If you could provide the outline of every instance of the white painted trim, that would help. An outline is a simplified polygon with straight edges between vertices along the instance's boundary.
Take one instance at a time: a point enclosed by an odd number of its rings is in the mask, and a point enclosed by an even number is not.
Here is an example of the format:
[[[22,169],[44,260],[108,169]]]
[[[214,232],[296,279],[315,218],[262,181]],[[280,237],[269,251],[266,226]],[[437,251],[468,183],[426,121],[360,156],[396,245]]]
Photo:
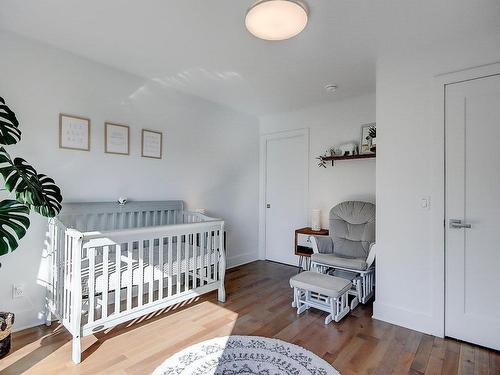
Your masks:
[[[257,252],[249,252],[243,254],[231,257],[227,259],[227,269],[230,269],[236,267],[241,266],[245,264],[253,262],[259,259]]]
[[[413,330],[415,330],[432,335],[436,335],[436,332],[439,330],[440,322],[436,320],[433,316],[409,310],[403,309],[399,307],[385,304],[375,301],[373,305],[373,314],[372,318],[407,328]]]
[[[445,85],[500,74],[500,62],[489,64],[435,76],[434,80],[433,97],[434,111],[432,133],[431,137],[434,141],[433,150],[432,176],[433,208],[431,213],[432,243],[432,272],[433,278],[432,283],[433,287],[432,294],[432,320],[428,323],[428,327],[434,326],[434,331],[429,332],[440,337],[444,337],[445,333],[445,221],[445,152],[444,148],[445,142]],[[416,329],[414,324],[411,328]]]
[[[266,242],[266,214],[265,210],[266,185],[267,144],[267,142],[272,139],[289,138],[299,136],[306,136],[306,159],[307,165],[305,179],[306,184],[305,201],[305,217],[308,218],[309,206],[309,180],[310,158],[310,133],[309,128],[304,128],[302,129],[282,131],[273,133],[263,134],[260,137],[260,152],[259,175],[259,259],[264,260],[266,252],[265,244]]]

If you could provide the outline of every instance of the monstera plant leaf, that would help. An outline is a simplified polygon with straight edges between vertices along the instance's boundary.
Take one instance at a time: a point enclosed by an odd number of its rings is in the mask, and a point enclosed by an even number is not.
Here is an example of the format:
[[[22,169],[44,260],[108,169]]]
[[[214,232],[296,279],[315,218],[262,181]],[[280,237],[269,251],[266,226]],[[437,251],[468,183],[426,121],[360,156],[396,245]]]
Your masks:
[[[0,174],[3,178],[5,189],[15,195],[16,200],[4,200],[0,202],[0,256],[4,255],[18,247],[18,241],[25,235],[30,223],[28,215],[32,209],[45,217],[55,217],[61,209],[62,198],[60,189],[56,185],[54,180],[43,174],[38,174],[34,168],[23,159],[18,157],[12,159],[9,154],[2,145],[9,145],[17,143],[21,138],[21,132],[18,128],[19,124],[15,114],[6,104],[4,99],[0,96]]]
[[[35,169],[22,158],[15,158],[13,161],[10,156],[3,147],[0,150],[0,174],[4,177],[5,183],[5,188],[10,192],[16,192],[16,198],[22,203],[38,206],[43,204],[43,193],[41,184],[38,179],[38,175]]]
[[[62,207],[62,197],[61,192],[59,188],[55,183],[53,179],[43,174],[38,174],[38,179],[41,185],[42,191],[43,204],[39,205],[34,205],[30,207],[43,216],[48,217],[55,217],[60,211]]]
[[[25,236],[27,230],[30,224],[28,216],[29,212],[29,208],[15,200],[4,200],[0,202],[0,256],[14,250],[18,247],[18,240]]]
[[[5,104],[5,100],[0,96],[0,144],[5,145],[15,144],[20,140],[21,136],[21,132],[18,128],[19,123],[13,111]]]
[[[60,190],[55,184],[54,180],[43,174],[38,174],[34,168],[21,158],[16,158],[12,160],[4,148],[0,148],[0,174],[4,177],[6,189],[11,192],[15,192],[17,200],[44,216],[53,217],[57,215],[61,208],[62,197]]]

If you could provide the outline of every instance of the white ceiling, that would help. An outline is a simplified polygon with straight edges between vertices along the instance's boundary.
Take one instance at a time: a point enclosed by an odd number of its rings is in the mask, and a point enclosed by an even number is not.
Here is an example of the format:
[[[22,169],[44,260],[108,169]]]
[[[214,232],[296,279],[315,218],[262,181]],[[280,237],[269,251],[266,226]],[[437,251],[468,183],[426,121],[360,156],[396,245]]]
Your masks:
[[[500,0],[307,0],[310,11],[310,21],[304,32],[288,41],[272,42],[257,39],[247,32],[244,26],[245,13],[252,0],[0,0],[0,27],[39,40],[99,62],[130,72],[192,94],[256,115],[285,111],[375,91],[375,67],[377,55],[381,50],[403,46],[432,45],[449,41],[472,40],[486,34],[500,33]],[[323,87],[329,83],[338,83],[339,89],[335,95],[326,93]]]

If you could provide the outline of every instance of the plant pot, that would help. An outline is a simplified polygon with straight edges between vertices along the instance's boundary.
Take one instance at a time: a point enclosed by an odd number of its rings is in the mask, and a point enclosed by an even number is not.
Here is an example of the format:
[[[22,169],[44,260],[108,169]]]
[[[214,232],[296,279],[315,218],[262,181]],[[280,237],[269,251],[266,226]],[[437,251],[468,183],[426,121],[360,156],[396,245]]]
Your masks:
[[[14,323],[14,314],[6,312],[0,312],[0,359],[6,356],[10,352],[11,346],[11,337],[12,327]]]

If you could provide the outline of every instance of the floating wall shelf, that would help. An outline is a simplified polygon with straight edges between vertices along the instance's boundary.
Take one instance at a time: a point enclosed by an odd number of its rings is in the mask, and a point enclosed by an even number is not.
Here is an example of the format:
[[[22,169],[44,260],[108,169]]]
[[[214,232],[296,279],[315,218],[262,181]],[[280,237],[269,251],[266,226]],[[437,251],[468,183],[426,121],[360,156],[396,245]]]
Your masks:
[[[343,156],[339,155],[333,156],[322,156],[320,157],[322,161],[322,162],[331,161],[333,167],[335,162],[335,161],[346,160],[370,159],[376,157],[376,156],[375,152],[374,154],[366,154],[350,156]],[[322,166],[326,167],[325,165]]]
[[[335,156],[321,157],[322,160],[327,161],[347,160],[362,159],[376,158],[376,154],[361,154],[363,155],[345,156]]]

